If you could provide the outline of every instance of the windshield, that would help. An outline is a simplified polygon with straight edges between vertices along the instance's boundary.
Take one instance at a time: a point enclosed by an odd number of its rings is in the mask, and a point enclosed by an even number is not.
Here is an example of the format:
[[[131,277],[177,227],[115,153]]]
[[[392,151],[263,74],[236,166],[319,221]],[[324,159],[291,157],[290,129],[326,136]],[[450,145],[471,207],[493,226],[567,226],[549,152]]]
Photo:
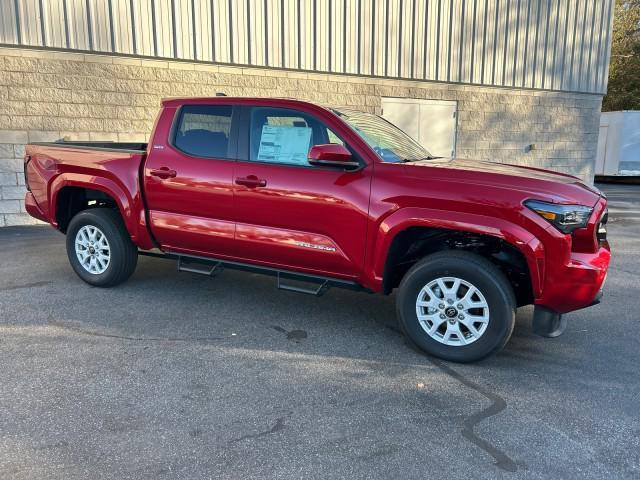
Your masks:
[[[429,152],[401,130],[380,116],[348,109],[332,110],[345,121],[379,156],[385,162],[403,162],[434,158]]]

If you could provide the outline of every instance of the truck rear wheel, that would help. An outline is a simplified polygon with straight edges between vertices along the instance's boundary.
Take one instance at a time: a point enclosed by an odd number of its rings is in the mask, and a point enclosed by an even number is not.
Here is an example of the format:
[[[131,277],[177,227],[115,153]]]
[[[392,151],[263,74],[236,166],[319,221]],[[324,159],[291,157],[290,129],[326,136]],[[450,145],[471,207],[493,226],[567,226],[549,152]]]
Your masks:
[[[503,348],[511,336],[515,321],[516,302],[512,287],[502,272],[492,263],[479,255],[462,251],[446,251],[430,255],[415,264],[407,273],[400,284],[397,300],[397,311],[402,330],[415,345],[426,353],[446,360],[458,362],[472,362],[483,358]]]
[[[66,247],[69,260],[76,274],[84,281],[94,286],[103,287],[114,286],[127,280],[136,268],[138,252],[136,247],[132,242],[120,216],[115,211],[104,208],[97,208],[79,212],[71,221],[67,230]]]

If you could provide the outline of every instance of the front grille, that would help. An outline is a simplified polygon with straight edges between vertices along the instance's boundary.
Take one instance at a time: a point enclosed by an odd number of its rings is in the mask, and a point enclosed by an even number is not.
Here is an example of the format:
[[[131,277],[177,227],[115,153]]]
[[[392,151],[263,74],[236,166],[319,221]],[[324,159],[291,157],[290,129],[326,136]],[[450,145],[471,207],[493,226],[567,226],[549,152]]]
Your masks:
[[[606,226],[608,219],[608,209],[605,210],[597,226],[596,237],[601,244],[607,240],[607,230]]]

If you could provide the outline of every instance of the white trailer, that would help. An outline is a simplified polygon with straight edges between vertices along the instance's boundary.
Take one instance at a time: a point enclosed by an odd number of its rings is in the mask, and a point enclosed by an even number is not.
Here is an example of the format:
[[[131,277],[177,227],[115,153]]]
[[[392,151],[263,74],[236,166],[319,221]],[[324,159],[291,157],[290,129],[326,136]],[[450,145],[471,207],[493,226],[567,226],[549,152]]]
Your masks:
[[[617,175],[624,176],[630,175],[635,176],[640,176],[640,111],[619,111],[615,112],[603,112],[601,116],[595,172],[595,176],[613,176]]]

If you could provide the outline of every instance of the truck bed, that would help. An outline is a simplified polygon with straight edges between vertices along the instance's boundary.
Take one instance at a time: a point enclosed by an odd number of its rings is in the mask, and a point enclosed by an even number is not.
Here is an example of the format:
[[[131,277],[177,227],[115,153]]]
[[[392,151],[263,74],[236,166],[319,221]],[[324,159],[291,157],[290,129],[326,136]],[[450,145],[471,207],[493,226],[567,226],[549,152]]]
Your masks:
[[[33,216],[64,230],[64,225],[57,224],[57,211],[49,205],[62,205],[61,209],[67,208],[75,202],[101,199],[111,201],[129,214],[123,218],[132,238],[136,238],[139,225],[140,212],[144,212],[139,177],[139,173],[146,157],[146,143],[70,141],[31,143],[26,146],[25,159],[25,174],[29,187],[25,201]],[[80,201],[74,190],[91,191],[89,199],[84,193]]]

